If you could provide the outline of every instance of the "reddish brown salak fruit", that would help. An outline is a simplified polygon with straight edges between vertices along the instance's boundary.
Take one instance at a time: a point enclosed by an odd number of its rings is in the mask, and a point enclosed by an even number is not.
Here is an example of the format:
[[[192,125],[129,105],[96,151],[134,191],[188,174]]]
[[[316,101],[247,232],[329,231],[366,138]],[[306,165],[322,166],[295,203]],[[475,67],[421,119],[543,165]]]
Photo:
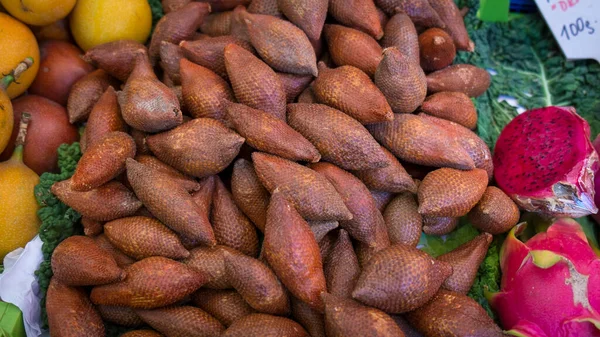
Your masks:
[[[430,28],[419,35],[418,40],[418,45],[420,52],[420,64],[423,69],[428,72],[442,69],[450,65],[453,61],[456,55],[456,48],[452,39],[444,30],[437,28]]]
[[[360,268],[358,259],[354,251],[350,237],[346,231],[342,229],[338,231],[337,239],[325,260],[324,269],[327,285],[327,291],[331,294],[340,297],[351,299],[353,290],[360,273]]]
[[[364,32],[379,40],[384,34],[375,5],[372,0],[353,0],[349,1],[341,0],[333,0],[329,2],[329,12],[335,20],[344,25]]]
[[[316,241],[319,242],[331,231],[337,228],[339,225],[338,221],[308,221],[308,223],[314,236]]]
[[[88,50],[82,58],[86,61],[104,70],[109,74],[119,80],[125,82],[134,68],[136,55],[140,52],[145,52],[147,51],[145,46],[138,42],[133,40],[120,40],[99,45]]]
[[[498,327],[481,306],[474,300],[467,296],[442,289],[435,295],[431,301],[419,308],[409,313],[405,316],[411,325],[424,335],[429,336],[467,336],[490,337],[499,337],[503,336],[502,330]]]
[[[395,244],[375,254],[363,268],[355,289],[353,293],[354,298],[367,305],[375,307],[389,313],[404,313],[415,309],[427,303],[436,293],[446,278],[452,274],[452,268],[448,263],[435,260],[426,253],[421,251],[414,247],[401,244]]]
[[[85,235],[89,237],[93,237],[98,235],[102,233],[103,231],[103,224],[105,223],[98,221],[94,220],[84,217],[82,217],[81,222],[84,232]]]
[[[244,159],[240,158],[235,162],[231,178],[231,188],[233,198],[236,204],[253,223],[263,232],[266,221],[266,213],[270,197],[269,193],[264,187],[257,176],[252,163]]]
[[[91,111],[88,118],[85,130],[85,135],[86,143],[85,150],[82,145],[82,150],[84,151],[104,135],[111,132],[118,131],[126,132],[127,126],[121,115],[120,108],[118,104],[116,92],[112,86],[109,86],[94,106]]]
[[[136,261],[125,254],[112,245],[108,239],[103,233],[93,238],[94,242],[103,250],[111,255],[116,262],[119,267],[123,268],[134,263]]]
[[[150,155],[137,155],[134,159],[138,162],[152,168],[165,174],[169,176],[172,180],[176,181],[184,188],[189,192],[194,192],[199,190],[201,186],[195,179],[189,176],[185,175],[181,173],[177,170],[170,166],[164,163],[155,157]]]
[[[452,134],[440,126],[421,116],[406,114],[395,114],[394,121],[375,124],[367,126],[373,137],[399,158],[405,161],[421,165],[440,167],[451,167],[459,169],[472,169],[476,167],[469,154]]]
[[[235,320],[256,312],[256,311],[247,304],[241,295],[234,290],[222,290],[200,289],[192,295],[192,302],[197,306],[211,315],[221,322],[226,327],[230,326]]]
[[[437,27],[444,28],[445,24],[433,7],[429,4],[428,0],[375,0],[376,5],[385,11],[388,15],[393,15],[398,12],[406,13],[416,25],[427,27]]]
[[[284,17],[279,9],[277,4],[277,0],[253,0],[248,7],[248,13],[269,15],[280,18]]]
[[[388,15],[379,7],[376,7],[378,18],[379,22],[381,23],[381,27],[384,28],[387,23],[389,19]]]
[[[331,183],[322,175],[306,167],[291,161],[276,156],[255,152],[252,156],[257,176],[265,188],[271,193],[277,188],[298,210],[302,217],[308,220],[347,220],[352,219],[352,215],[345,205],[342,198]]]
[[[437,260],[449,263],[452,267],[453,272],[443,283],[442,288],[466,295],[472,287],[480,265],[485,258],[489,246],[493,239],[492,235],[488,233],[483,233],[466,243],[447,253],[437,257]]]
[[[490,74],[484,69],[468,64],[456,64],[434,72],[427,75],[427,89],[430,94],[445,91],[463,92],[470,97],[476,97],[481,95],[490,87],[491,78]]]
[[[213,118],[226,123],[225,101],[234,101],[233,92],[228,83],[218,75],[209,69],[193,63],[185,59],[181,59],[180,63],[181,83],[183,102],[185,108],[193,118]]]
[[[286,102],[290,103],[294,102],[299,95],[309,86],[313,79],[313,75],[300,75],[284,73],[276,72],[277,75],[283,87],[286,94]]]
[[[308,224],[291,204],[277,188],[272,194],[267,213],[267,218],[263,246],[266,259],[281,281],[294,296],[308,304],[313,308],[319,311],[324,309],[320,296],[321,293],[327,291],[325,278],[319,248],[314,236]]]
[[[176,44],[184,40],[189,40],[194,36],[195,32],[200,27],[205,17],[211,12],[211,7],[208,3],[194,2],[190,2],[176,11],[168,13],[159,20],[152,35],[149,48],[149,55],[153,63],[158,59],[159,55],[161,42],[164,41]]]
[[[200,27],[200,30],[202,33],[212,37],[219,36],[229,35],[231,28],[232,11],[222,12],[212,13],[205,17],[203,22]]]
[[[162,337],[163,335],[153,330],[145,329],[141,330],[133,330],[125,333],[120,336],[122,337]]]
[[[246,6],[252,1],[250,0],[209,0],[205,1],[207,2],[211,5],[211,9],[216,12],[219,12],[233,9],[237,7],[238,6]]]
[[[403,332],[405,337],[422,337],[422,335],[411,326],[409,324],[405,318],[401,315],[390,315],[390,316],[400,328]]]
[[[51,259],[51,264],[53,273],[55,279],[63,284],[73,286],[81,286],[98,285],[116,282],[125,278],[126,274],[122,269],[118,267],[112,256],[97,245],[94,240],[86,236],[72,236],[62,241],[55,249]]]
[[[439,236],[447,234],[453,231],[457,227],[459,222],[459,218],[453,217],[443,217],[427,216],[422,216],[423,222],[423,233],[430,235],[435,235]]]
[[[269,15],[253,14],[244,11],[242,16],[247,27],[251,43],[262,59],[266,63],[275,70],[290,73],[302,75],[310,75],[317,76],[318,72],[316,62],[316,57],[315,52],[308,38],[304,32],[293,24],[287,21]]]
[[[417,193],[417,187],[414,181],[394,155],[382,146],[381,149],[387,157],[390,164],[389,166],[383,168],[379,168],[354,171],[353,174],[359,178],[368,188],[375,190],[392,192],[397,193],[407,191],[414,193]]]
[[[164,257],[150,257],[137,262],[126,268],[127,276],[123,281],[106,285],[93,287],[91,294],[92,303],[103,305],[125,306],[133,308],[152,309],[176,303],[195,291],[206,282],[206,277],[183,264]]]
[[[442,91],[431,95],[427,97],[421,106],[420,110],[429,115],[448,120],[459,124],[469,129],[475,129],[477,125],[477,111],[472,101],[466,94],[459,92]]]
[[[234,250],[222,250],[225,262],[226,276],[231,284],[251,307],[260,312],[277,315],[288,315],[290,310],[288,296],[285,289],[271,269],[259,260],[252,258]]]
[[[241,47],[235,44],[230,44],[225,47],[224,54],[226,68],[236,99],[241,103],[267,112],[282,120],[286,121],[286,95],[283,87],[276,74],[270,67],[248,51]]]
[[[370,192],[372,196],[379,211],[383,214],[385,208],[394,197],[396,194],[391,192],[376,190],[371,189]]]
[[[235,44],[251,52],[254,50],[250,43],[230,35],[225,36],[211,37],[193,41],[182,41],[180,45],[186,58],[195,63],[211,70],[223,78],[228,79],[224,56],[224,48],[229,44]]]
[[[165,14],[176,11],[180,9],[193,0],[162,0],[161,3]]]
[[[246,25],[243,19],[243,15],[246,11],[246,8],[243,6],[238,6],[232,10],[232,14],[230,28],[230,34],[235,37],[246,42],[250,43],[250,39],[248,33]]]
[[[159,51],[160,60],[159,64],[163,71],[164,76],[168,77],[173,85],[178,85],[181,83],[180,74],[180,69],[179,67],[180,61],[184,56],[180,46],[163,40],[160,44]]]
[[[423,215],[442,217],[459,217],[465,215],[474,207],[484,194],[488,181],[487,173],[483,170],[477,169],[465,171],[449,168],[441,168],[430,173],[425,177],[419,187],[418,193],[419,207],[419,213]]]
[[[136,149],[134,140],[125,132],[115,131],[106,134],[102,136],[89,146],[81,158],[71,179],[71,188],[75,191],[83,192],[89,191],[102,185],[116,177],[124,171],[126,159],[134,157]]]
[[[296,322],[287,318],[263,314],[254,313],[241,318],[233,323],[220,337],[276,337],[280,336],[293,337],[309,337],[308,333]]]
[[[328,336],[332,337],[355,336],[363,336],[404,337],[404,334],[389,315],[380,310],[362,305],[353,300],[344,298],[325,293],[322,296],[325,303],[325,328]]]
[[[355,29],[333,24],[327,24],[324,29],[324,35],[326,39],[330,55],[335,64],[339,66],[346,65],[350,65],[360,69],[372,77],[374,75],[378,65],[382,58],[382,48],[375,39],[367,34]]]
[[[387,227],[390,241],[393,245],[398,243],[416,247],[420,239],[423,225],[423,220],[421,216],[418,212],[418,205],[413,194],[405,192],[398,195],[387,205],[383,214],[384,220]]]
[[[219,173],[229,165],[238,154],[244,139],[236,133],[217,120],[210,118],[197,118],[169,131],[150,136],[146,139],[150,149],[160,160],[186,174],[198,177],[203,177]]]
[[[201,246],[190,250],[190,256],[182,261],[181,262],[205,276],[208,281],[202,286],[211,289],[227,289],[232,287],[226,275],[225,268],[225,261],[223,255],[223,249],[227,249],[227,247],[220,246],[210,247]]]
[[[150,149],[148,147],[146,142],[146,138],[148,134],[142,131],[134,129],[130,129],[130,134],[134,140],[136,144],[136,153],[139,155],[150,155],[151,153]]]
[[[142,205],[133,193],[122,184],[116,181],[110,182],[90,191],[84,192],[76,192],[71,187],[71,179],[55,183],[51,186],[51,192],[60,200],[83,216],[98,221],[108,221],[119,218],[133,215]]]
[[[328,6],[328,0],[277,0],[277,4],[279,9],[285,16],[289,20],[304,31],[309,38],[317,41],[321,35],[327,14]]]
[[[50,281],[46,296],[46,309],[48,316],[48,323],[51,336],[79,336],[100,337],[105,336],[105,330],[103,321],[99,314],[90,301],[85,290],[80,288],[72,287],[63,284],[58,281],[54,276]]]
[[[345,169],[352,170],[359,170],[385,167],[389,165],[388,159],[379,145],[363,125],[351,117],[336,109],[320,104],[313,104],[297,103],[288,105],[288,121],[291,127],[308,139],[320,152],[323,160],[331,162]]]
[[[393,119],[393,113],[383,94],[374,84],[366,73],[355,67],[351,66],[342,66],[334,69],[328,68],[324,62],[319,62],[319,75],[315,80],[311,86],[317,100],[321,103],[326,104],[343,112],[354,118],[362,124],[365,124],[388,121]]]
[[[174,306],[149,310],[136,310],[136,312],[148,325],[167,336],[186,336],[209,337],[220,335],[226,328],[216,319],[201,309],[191,306]]]
[[[464,23],[464,20],[457,6],[453,0],[437,0],[435,1],[429,1],[431,5],[445,24],[444,30],[445,29],[453,39],[457,49],[472,52],[475,48],[474,42],[470,39]]]
[[[516,225],[519,220],[520,214],[518,207],[509,196],[504,193],[501,189],[493,186],[488,186],[481,199],[475,207],[468,214],[471,224],[476,228],[480,230],[494,235],[506,232]]]
[[[416,28],[410,17],[405,12],[399,12],[391,17],[387,23],[384,30],[385,34],[381,42],[382,47],[386,48],[395,47],[409,60],[419,65],[419,40]]]
[[[325,332],[324,319],[324,315],[313,309],[307,304],[293,297],[291,298],[292,318],[304,327],[311,337],[326,337]]]
[[[98,305],[96,307],[99,313],[103,320],[119,325],[129,327],[139,327],[145,324],[140,317],[136,314],[134,309],[129,308],[125,307],[112,306]]]
[[[228,118],[233,127],[241,136],[245,138],[248,144],[258,150],[273,154],[294,161],[305,161],[316,162],[320,160],[321,156],[318,150],[305,138],[299,133],[283,121],[266,112],[248,107],[242,104],[230,103],[227,106]]]
[[[87,119],[96,103],[105,91],[113,81],[106,71],[99,69],[85,75],[76,82],[71,88],[68,99],[67,108],[69,120],[72,124],[83,121]]]
[[[138,260],[153,256],[162,256],[173,259],[180,259],[188,257],[190,253],[182,245],[176,233],[171,230],[156,219],[138,216],[114,220],[104,225],[104,233],[109,240],[115,247]]]
[[[392,109],[396,113],[411,113],[417,109],[423,102],[427,93],[427,79],[423,71],[419,65],[411,60],[396,47],[386,48],[383,52],[383,58],[377,69],[374,79],[375,83],[385,96]]]
[[[132,159],[128,159],[126,164],[128,180],[136,194],[152,214],[157,217],[160,221],[178,233],[188,238],[210,246],[216,245],[216,240],[211,226],[208,221],[207,216],[183,187],[167,175],[149,167],[139,163]]]

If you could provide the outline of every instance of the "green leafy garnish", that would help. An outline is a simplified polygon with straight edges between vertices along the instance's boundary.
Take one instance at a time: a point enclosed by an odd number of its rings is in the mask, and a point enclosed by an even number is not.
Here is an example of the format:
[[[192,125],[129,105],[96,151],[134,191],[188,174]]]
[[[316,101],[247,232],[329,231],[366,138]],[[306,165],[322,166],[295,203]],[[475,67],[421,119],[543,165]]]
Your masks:
[[[485,292],[498,292],[500,288],[501,272],[500,267],[499,254],[504,238],[503,236],[497,236],[491,243],[485,258],[480,266],[473,285],[468,295],[479,303],[487,312],[490,317],[497,319],[489,304],[485,296]]]

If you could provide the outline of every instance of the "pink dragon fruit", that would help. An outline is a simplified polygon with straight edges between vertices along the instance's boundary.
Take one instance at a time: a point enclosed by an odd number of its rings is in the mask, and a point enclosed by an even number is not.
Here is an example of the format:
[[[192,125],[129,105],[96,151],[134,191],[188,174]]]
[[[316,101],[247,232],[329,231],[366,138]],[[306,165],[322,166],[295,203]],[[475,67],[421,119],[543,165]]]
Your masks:
[[[596,190],[595,197],[595,203],[596,205],[600,205],[600,190],[600,177],[600,172],[599,174],[597,170],[596,172],[595,179],[594,178],[595,192]],[[600,133],[593,142],[593,147],[595,148],[596,152],[600,152]],[[591,216],[596,220],[596,222],[600,224],[600,214],[596,213]]]
[[[503,130],[496,144],[493,160],[497,185],[515,201],[523,209],[560,217],[579,217],[598,212],[594,202],[594,174],[599,164],[598,156],[589,139],[590,131],[588,123],[576,113],[573,107],[557,107],[551,106],[527,111],[513,119]]]
[[[545,233],[539,233],[525,243],[518,240],[515,235],[521,232],[527,224],[523,223],[513,228],[506,239],[500,253],[500,260],[502,272],[501,292],[492,294],[488,298],[492,307],[498,314],[503,326],[509,335],[524,337],[596,337],[600,335],[600,260],[589,245],[584,233],[578,223],[571,219],[565,218],[557,221],[549,227]]]

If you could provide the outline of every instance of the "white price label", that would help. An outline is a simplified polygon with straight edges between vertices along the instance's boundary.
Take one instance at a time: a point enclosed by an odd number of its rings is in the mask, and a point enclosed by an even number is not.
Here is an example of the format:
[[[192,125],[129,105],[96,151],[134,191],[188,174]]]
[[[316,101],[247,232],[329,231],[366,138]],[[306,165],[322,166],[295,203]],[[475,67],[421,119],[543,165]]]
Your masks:
[[[571,60],[578,59],[594,59],[600,62],[600,0],[535,0],[542,14],[566,57]]]

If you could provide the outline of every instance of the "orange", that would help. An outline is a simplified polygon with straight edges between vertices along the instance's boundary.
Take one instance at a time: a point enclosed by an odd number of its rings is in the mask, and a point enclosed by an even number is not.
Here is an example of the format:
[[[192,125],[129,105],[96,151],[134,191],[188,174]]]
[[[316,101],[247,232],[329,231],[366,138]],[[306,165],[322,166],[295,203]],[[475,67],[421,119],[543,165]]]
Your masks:
[[[10,100],[7,94],[0,88],[0,154],[6,147],[11,137],[12,132],[14,123],[14,118],[12,105]]]
[[[31,25],[41,26],[50,24],[67,16],[75,6],[76,0],[0,0],[0,2],[11,15],[24,22]]]

